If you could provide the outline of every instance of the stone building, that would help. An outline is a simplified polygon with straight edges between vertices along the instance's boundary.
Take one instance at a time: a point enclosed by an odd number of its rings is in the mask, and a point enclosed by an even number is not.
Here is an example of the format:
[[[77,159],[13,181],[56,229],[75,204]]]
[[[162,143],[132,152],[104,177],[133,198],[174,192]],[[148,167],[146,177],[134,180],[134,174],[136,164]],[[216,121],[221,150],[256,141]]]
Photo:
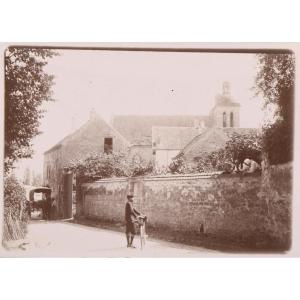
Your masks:
[[[109,153],[113,151],[125,151],[129,146],[129,142],[119,133],[106,122],[99,117],[94,111],[92,111],[89,120],[80,128],[60,141],[44,153],[43,182],[45,186],[49,186],[52,190],[52,196],[55,198],[59,212],[63,211],[63,205],[62,200],[64,191],[63,188],[63,168],[73,160],[79,159],[84,157],[90,153],[95,153],[104,152]]]
[[[239,125],[239,114],[240,104],[233,101],[230,92],[230,86],[228,82],[224,82],[222,93],[217,95],[215,104],[208,116],[198,115],[146,115],[142,116],[132,115],[117,115],[113,117],[110,123],[106,122],[94,112],[91,112],[90,119],[80,128],[66,137],[44,153],[44,185],[48,185],[52,188],[55,199],[62,199],[62,185],[63,167],[73,159],[82,158],[91,153],[128,151],[129,155],[133,156],[138,155],[144,160],[153,162],[155,166],[159,168],[168,166],[174,157],[176,157],[181,152],[191,160],[198,157],[205,148],[205,151],[214,150],[226,142],[226,130],[234,129],[238,131]]]

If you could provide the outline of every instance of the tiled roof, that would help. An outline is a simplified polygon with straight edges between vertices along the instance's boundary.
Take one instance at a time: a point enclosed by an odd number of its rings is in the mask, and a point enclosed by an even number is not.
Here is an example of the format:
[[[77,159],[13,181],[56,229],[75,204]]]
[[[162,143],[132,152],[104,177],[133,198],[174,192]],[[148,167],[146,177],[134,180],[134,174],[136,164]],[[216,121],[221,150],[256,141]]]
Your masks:
[[[209,116],[189,115],[146,115],[142,116],[136,115],[115,115],[112,120],[112,126],[122,134],[126,139],[132,143],[140,140],[151,139],[152,135],[152,127],[166,127],[164,126],[173,127],[193,127],[195,121],[199,123],[204,120],[205,125],[208,126],[209,120]]]
[[[152,142],[153,148],[158,149],[169,149],[169,150],[173,149],[180,150],[184,148],[190,141],[201,133],[206,130],[206,128],[184,127],[153,127],[152,132]]]
[[[152,138],[147,136],[143,137],[141,137],[133,139],[131,142],[132,145],[145,146],[151,146],[152,144]]]
[[[208,152],[221,147],[225,144],[226,140],[234,133],[244,134],[253,133],[258,133],[262,130],[258,128],[243,128],[228,127],[224,128],[211,128],[204,131],[196,136],[188,142],[181,152],[186,153],[200,147],[204,151]],[[214,142],[210,143],[207,143],[208,138]]]
[[[225,128],[220,128],[225,134],[229,136],[234,133],[244,134],[255,133],[260,133],[261,131],[261,129],[259,128],[245,128],[231,127],[227,127]]]
[[[120,134],[117,130],[113,128],[97,114],[93,117],[95,118],[90,119],[83,125],[72,133],[66,136],[61,140],[45,152],[43,153],[45,154],[49,153],[55,150],[60,148],[60,147],[76,137],[81,135],[83,133],[88,133],[91,129],[92,128],[96,128],[98,125],[98,128],[104,125],[110,128],[111,131],[117,136],[121,139],[122,139],[124,143],[130,145],[129,141],[125,139],[123,135]],[[151,144],[151,140],[149,143]]]

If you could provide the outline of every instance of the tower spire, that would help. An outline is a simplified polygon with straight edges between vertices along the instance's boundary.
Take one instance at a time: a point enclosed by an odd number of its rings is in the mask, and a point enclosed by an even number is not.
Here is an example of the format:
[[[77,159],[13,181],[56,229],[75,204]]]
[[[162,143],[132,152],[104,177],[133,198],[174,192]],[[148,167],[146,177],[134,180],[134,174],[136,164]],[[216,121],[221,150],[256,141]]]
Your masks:
[[[230,83],[228,81],[224,81],[226,82],[223,82],[223,95],[226,96],[230,96]]]

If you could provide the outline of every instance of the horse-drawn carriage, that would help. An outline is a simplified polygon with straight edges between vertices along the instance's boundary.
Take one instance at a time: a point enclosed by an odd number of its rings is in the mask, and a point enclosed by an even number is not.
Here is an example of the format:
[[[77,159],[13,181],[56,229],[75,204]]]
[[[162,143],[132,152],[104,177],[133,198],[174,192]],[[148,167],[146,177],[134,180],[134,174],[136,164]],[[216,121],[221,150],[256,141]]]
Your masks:
[[[29,193],[28,210],[29,217],[31,218],[31,214],[35,211],[40,211],[41,209],[42,215],[42,219],[49,220],[53,217],[51,215],[52,206],[51,189],[47,187],[39,187],[37,188],[31,189]],[[35,196],[34,198],[35,193],[42,193],[42,198],[38,200],[35,200]]]

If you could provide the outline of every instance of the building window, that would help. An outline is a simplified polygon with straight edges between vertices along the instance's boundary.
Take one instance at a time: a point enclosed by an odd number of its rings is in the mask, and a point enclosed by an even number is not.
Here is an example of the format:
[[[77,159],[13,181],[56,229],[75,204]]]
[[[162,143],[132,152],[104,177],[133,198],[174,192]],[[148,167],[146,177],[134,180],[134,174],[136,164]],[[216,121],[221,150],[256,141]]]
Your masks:
[[[227,112],[223,112],[223,127],[227,127],[226,113]]]
[[[104,138],[104,153],[108,154],[111,153],[112,153],[113,149],[113,139],[111,138]]]
[[[232,111],[230,114],[230,127],[234,127],[234,116]]]

